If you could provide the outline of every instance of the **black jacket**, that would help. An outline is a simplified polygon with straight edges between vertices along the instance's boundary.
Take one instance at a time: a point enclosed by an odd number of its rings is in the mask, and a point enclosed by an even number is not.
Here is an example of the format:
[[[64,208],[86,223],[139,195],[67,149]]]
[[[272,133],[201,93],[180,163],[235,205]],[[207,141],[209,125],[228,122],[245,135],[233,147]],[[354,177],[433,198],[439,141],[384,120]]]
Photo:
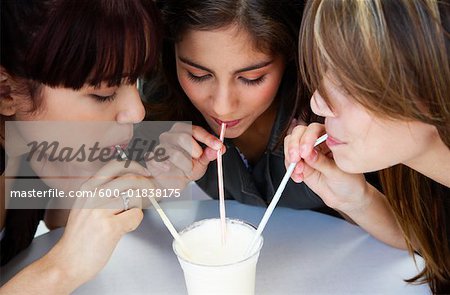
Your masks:
[[[233,199],[243,203],[261,206],[268,206],[286,171],[284,163],[284,154],[282,144],[275,148],[283,130],[287,123],[289,115],[280,103],[276,118],[271,133],[268,145],[264,154],[254,166],[248,169],[244,163],[237,149],[233,144],[231,140],[226,139],[225,144],[227,148],[227,152],[223,155],[223,167],[225,199]],[[325,205],[319,196],[318,196],[303,183],[297,184],[290,179],[280,199],[279,205],[296,209],[313,209],[326,212],[335,215],[335,211]],[[217,199],[218,195],[217,170],[217,162],[215,161],[210,163],[205,174],[197,183],[210,197]],[[202,126],[210,130],[208,126]]]

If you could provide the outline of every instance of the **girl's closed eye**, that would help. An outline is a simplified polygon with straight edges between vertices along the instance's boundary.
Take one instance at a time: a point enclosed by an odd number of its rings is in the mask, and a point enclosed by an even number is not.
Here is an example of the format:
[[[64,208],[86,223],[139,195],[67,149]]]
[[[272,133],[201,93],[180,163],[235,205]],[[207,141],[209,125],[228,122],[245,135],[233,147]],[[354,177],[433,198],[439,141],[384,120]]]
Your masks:
[[[239,77],[240,80],[246,85],[252,86],[256,86],[261,84],[265,81],[266,75],[263,75],[259,77],[254,79],[250,79],[242,77]]]
[[[90,94],[90,97],[94,98],[97,101],[101,103],[109,102],[113,101],[116,97],[116,92],[114,92],[114,93],[110,95],[106,95]]]
[[[195,75],[192,73],[188,71],[187,72],[187,76],[191,81],[199,83],[209,79],[211,76],[210,74],[202,75]]]

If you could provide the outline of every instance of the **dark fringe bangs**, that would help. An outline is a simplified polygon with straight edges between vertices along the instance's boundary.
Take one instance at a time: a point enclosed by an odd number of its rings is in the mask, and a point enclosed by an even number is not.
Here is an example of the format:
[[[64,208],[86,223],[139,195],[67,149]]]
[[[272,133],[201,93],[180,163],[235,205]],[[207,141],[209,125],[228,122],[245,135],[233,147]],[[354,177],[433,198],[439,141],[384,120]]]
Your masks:
[[[34,41],[26,59],[30,70],[28,74],[29,78],[52,87],[62,87],[80,89],[85,83],[96,87],[105,82],[108,86],[117,86],[123,83],[133,84],[141,76],[151,69],[156,62],[159,48],[160,33],[158,29],[159,25],[154,20],[158,20],[157,13],[151,5],[143,6],[139,0],[107,1],[72,0],[63,2],[49,14],[49,21],[40,33],[34,37]]]

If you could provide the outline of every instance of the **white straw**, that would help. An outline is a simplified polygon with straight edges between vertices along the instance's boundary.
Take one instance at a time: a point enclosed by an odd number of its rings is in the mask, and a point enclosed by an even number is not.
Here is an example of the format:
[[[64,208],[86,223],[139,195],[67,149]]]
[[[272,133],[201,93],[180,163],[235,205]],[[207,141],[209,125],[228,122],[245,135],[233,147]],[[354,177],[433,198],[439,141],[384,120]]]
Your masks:
[[[156,200],[152,197],[149,198],[152,204],[161,218],[164,224],[172,235],[179,245],[181,250],[186,258],[190,258],[189,252],[181,237],[160,206]]]
[[[277,204],[286,185],[297,163],[291,163],[286,172],[277,190],[262,219],[258,227],[254,238],[250,244],[250,246],[247,250],[247,255],[249,255],[254,247],[266,225],[274,209]],[[329,135],[325,134],[318,138],[315,143],[314,147],[320,144],[326,140]]]
[[[186,258],[190,258],[189,252],[181,237],[160,206],[156,200],[153,197],[149,197],[150,201],[154,207],[161,218],[164,224],[167,228],[173,237],[177,242],[179,244],[181,252],[183,252],[183,253]],[[126,154],[119,145],[114,146],[116,147],[117,152],[122,158],[124,160],[128,158]]]
[[[217,151],[217,163],[218,179],[219,201],[219,209],[220,213],[221,225],[222,245],[226,244],[225,243],[226,237],[226,216],[225,211],[224,192],[223,177],[222,154],[221,150]],[[225,123],[222,123],[221,128],[220,136],[220,140],[223,142],[224,140],[226,125]]]

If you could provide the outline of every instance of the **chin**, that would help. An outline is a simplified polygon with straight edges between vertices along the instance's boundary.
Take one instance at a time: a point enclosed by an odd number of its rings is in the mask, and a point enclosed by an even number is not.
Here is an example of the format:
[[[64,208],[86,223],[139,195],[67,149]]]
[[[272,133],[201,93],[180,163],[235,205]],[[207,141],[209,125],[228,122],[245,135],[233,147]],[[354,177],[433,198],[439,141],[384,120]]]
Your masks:
[[[232,132],[230,133],[227,129],[225,135],[225,137],[231,139],[237,138],[243,134],[243,132]]]
[[[334,159],[338,168],[345,172],[353,174],[357,174],[373,172],[379,171],[387,168],[391,166],[383,165],[382,163],[378,163],[374,165],[370,165],[371,161],[368,159],[364,159],[361,161],[349,159],[338,159],[335,157]]]
[[[338,168],[345,172],[354,174],[358,174],[367,172],[371,172],[365,168],[367,168],[362,165],[358,165],[358,161],[352,161],[348,159],[340,159],[335,156],[334,159]]]

